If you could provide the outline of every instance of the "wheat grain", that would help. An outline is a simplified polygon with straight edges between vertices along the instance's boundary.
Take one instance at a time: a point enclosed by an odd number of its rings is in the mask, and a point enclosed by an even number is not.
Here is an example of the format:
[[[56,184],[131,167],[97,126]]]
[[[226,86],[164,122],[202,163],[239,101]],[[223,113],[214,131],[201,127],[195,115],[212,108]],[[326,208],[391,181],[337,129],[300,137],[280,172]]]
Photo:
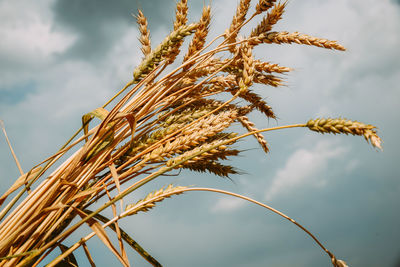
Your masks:
[[[262,71],[270,73],[276,72],[274,73],[282,73],[289,72],[293,69],[290,68],[281,66],[277,64],[273,64],[268,62],[255,61],[255,69],[258,71],[262,72]]]
[[[225,147],[226,140],[217,140],[212,142],[203,144],[203,145],[196,147],[193,149],[183,153],[171,159],[166,162],[166,166],[169,167],[179,168],[184,162],[192,159],[197,156],[209,151],[212,149],[225,149],[226,145]]]
[[[255,107],[255,108],[263,113],[268,117],[273,118],[275,119],[276,117],[271,107],[264,101],[262,99],[260,96],[250,91],[246,91],[246,92],[240,94],[239,97],[243,99],[252,104],[251,106]],[[227,90],[233,94],[237,94],[238,90],[237,88]]]

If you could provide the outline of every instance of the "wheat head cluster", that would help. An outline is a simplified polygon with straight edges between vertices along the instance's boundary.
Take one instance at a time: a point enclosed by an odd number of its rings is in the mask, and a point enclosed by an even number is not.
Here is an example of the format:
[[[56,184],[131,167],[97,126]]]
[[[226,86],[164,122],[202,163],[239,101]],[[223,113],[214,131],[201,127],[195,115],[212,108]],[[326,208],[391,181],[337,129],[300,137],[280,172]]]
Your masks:
[[[95,235],[111,250],[124,267],[132,265],[127,256],[126,249],[133,249],[153,266],[162,265],[118,226],[119,220],[151,209],[166,198],[193,191],[208,191],[235,196],[262,206],[292,222],[314,240],[329,257],[334,267],[347,266],[345,262],[336,258],[309,230],[281,212],[269,206],[241,195],[213,188],[184,187],[171,184],[148,194],[135,203],[130,203],[131,196],[139,197],[136,192],[139,188],[157,178],[177,169],[185,169],[196,172],[208,172],[225,178],[237,174],[237,169],[227,164],[223,161],[240,153],[234,146],[237,141],[249,136],[254,137],[265,153],[269,153],[269,145],[264,135],[270,131],[299,127],[320,133],[347,134],[362,136],[374,147],[381,148],[381,141],[374,126],[342,118],[316,118],[304,123],[260,129],[249,119],[248,114],[256,112],[268,119],[277,119],[273,109],[263,98],[251,89],[253,84],[275,87],[283,86],[284,74],[290,72],[291,68],[255,58],[253,51],[258,46],[289,44],[304,45],[343,51],[344,47],[333,41],[296,32],[272,31],[276,23],[282,19],[287,3],[273,0],[260,0],[252,6],[249,0],[240,0],[229,27],[222,33],[212,39],[208,37],[212,14],[210,6],[204,6],[199,21],[188,23],[188,0],[180,0],[177,4],[173,29],[158,46],[152,47],[147,19],[140,9],[135,17],[139,27],[142,61],[133,71],[131,81],[102,106],[82,116],[82,126],[55,154],[36,165],[29,172],[22,174],[0,199],[0,266],[38,266],[45,258],[49,266],[55,266],[61,262],[78,265],[73,252],[81,246],[93,267],[95,261],[86,242]],[[67,239],[71,242],[71,234],[84,225],[89,226],[93,232],[82,237],[69,247],[62,244]],[[113,244],[105,230],[106,226],[114,231],[119,244]],[[248,22],[258,20],[257,26],[247,33],[241,30]],[[56,248],[62,251],[55,259],[47,259]],[[243,132],[230,130],[233,124],[242,125]],[[105,210],[110,210],[113,214],[111,218],[104,217]],[[185,49],[183,45],[186,38],[192,38]],[[98,200],[103,201],[99,208],[93,209]]]

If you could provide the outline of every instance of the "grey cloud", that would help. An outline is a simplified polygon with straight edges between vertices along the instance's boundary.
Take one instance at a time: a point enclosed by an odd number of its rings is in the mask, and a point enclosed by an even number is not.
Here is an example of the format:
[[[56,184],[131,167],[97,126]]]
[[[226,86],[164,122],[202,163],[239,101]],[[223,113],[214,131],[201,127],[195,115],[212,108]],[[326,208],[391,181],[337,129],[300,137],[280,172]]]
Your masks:
[[[78,39],[74,45],[64,53],[64,58],[80,58],[86,60],[93,60],[105,54],[114,44],[118,42],[124,33],[127,26],[135,26],[135,20],[131,15],[131,13],[135,14],[138,6],[142,9],[150,21],[150,28],[155,28],[172,20],[174,9],[174,1],[141,1],[136,3],[126,0],[113,1],[101,0],[100,1],[94,0],[82,1],[76,0],[66,1],[58,0],[53,5],[55,28],[59,27],[64,28],[78,34]]]
[[[14,85],[12,89],[0,87],[0,91],[2,96],[0,99],[0,105],[14,105],[21,102],[25,101],[27,96],[31,94],[34,94],[36,90],[36,87],[34,83],[30,82],[21,82],[20,84]]]

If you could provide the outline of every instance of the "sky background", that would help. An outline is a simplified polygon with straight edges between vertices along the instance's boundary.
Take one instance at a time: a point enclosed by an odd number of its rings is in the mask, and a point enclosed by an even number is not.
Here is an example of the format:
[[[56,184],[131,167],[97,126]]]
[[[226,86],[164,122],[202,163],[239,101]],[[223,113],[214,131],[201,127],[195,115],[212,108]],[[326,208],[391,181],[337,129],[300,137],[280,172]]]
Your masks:
[[[266,156],[253,139],[242,141],[236,146],[241,149],[251,148],[231,162],[243,173],[232,177],[233,182],[210,175],[197,175],[186,171],[175,177],[164,177],[142,189],[136,198],[143,197],[148,192],[169,183],[219,188],[243,194],[277,208],[310,229],[337,257],[348,262],[349,266],[400,266],[400,178],[399,142],[400,56],[400,0],[306,0],[290,0],[283,19],[276,25],[275,30],[297,31],[338,41],[347,48],[347,52],[331,51],[314,47],[291,45],[263,45],[254,50],[257,58],[294,68],[286,77],[286,87],[277,88],[256,86],[255,90],[266,98],[279,118],[276,122],[256,113],[251,116],[259,128],[303,122],[319,116],[344,117],[376,125],[383,140],[384,152],[377,152],[360,137],[321,135],[301,129],[291,129],[265,134],[272,152]],[[57,150],[80,126],[82,115],[100,106],[130,80],[133,69],[141,60],[136,21],[131,15],[139,6],[148,18],[153,46],[157,45],[170,30],[173,22],[175,1],[169,0],[88,0],[84,1],[72,0],[0,0],[0,119],[4,120],[11,141],[25,171]],[[193,192],[163,202],[150,212],[127,218],[121,223],[124,229],[165,266],[330,266],[330,259],[306,234],[284,219],[257,206],[228,197],[214,194]],[[212,0],[212,36],[229,26],[237,1],[227,0]],[[5,192],[19,174],[3,137],[0,137],[0,193]],[[119,265],[118,261],[96,237],[88,243],[96,263],[100,266]],[[204,1],[193,1],[189,2],[190,21],[199,19]],[[149,266],[135,251],[128,254],[134,266]],[[76,253],[80,266],[89,265],[80,248]],[[89,228],[83,228],[78,233],[89,233]],[[77,242],[78,234],[75,240],[68,240],[65,245]]]

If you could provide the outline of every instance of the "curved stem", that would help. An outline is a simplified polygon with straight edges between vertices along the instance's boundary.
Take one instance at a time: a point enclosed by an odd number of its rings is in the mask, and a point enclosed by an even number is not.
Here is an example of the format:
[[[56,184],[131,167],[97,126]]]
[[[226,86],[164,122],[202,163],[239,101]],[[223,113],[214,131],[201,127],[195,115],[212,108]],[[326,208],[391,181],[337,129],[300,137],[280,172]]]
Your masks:
[[[251,202],[267,209],[290,221],[310,236],[329,256],[331,258],[332,262],[336,261],[335,255],[328,250],[323,245],[312,233],[303,226],[288,216],[278,210],[260,202],[245,196],[231,192],[223,190],[211,188],[184,188],[171,192],[166,193],[156,196],[155,198],[164,198],[190,191],[206,191],[218,193],[228,195],[242,199]],[[95,232],[90,233],[90,234],[83,238],[72,246],[71,246],[69,250],[63,253],[50,262],[48,266],[54,266],[64,258],[66,257],[85,242],[95,235]],[[133,210],[137,209],[138,205],[136,205],[128,209],[119,215],[106,222],[102,227],[112,226],[114,222],[115,222],[126,216]],[[155,201],[153,198],[152,198],[142,202],[139,205],[142,206]]]
[[[332,253],[324,247],[320,241],[308,230],[300,224],[293,219],[276,209],[272,208],[272,207],[255,200],[245,196],[231,192],[223,190],[211,188],[188,188],[183,191],[207,191],[219,193],[228,195],[243,199],[247,201],[251,202],[267,209],[271,211],[288,220],[294,224],[308,234],[332,259]]]

